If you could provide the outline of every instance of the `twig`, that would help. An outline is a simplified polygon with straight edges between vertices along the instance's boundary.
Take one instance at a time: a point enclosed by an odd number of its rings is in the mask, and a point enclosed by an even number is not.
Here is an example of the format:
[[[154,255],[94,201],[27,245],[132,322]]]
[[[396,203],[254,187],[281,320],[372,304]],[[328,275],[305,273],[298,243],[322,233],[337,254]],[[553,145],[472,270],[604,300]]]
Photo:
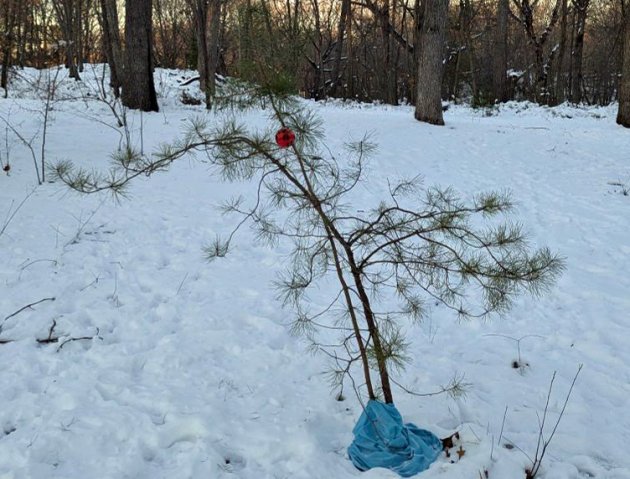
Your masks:
[[[57,266],[58,262],[57,260],[47,259],[37,259],[39,260],[34,260],[28,263],[23,266],[21,266],[19,276],[18,274],[18,279],[21,279],[22,274],[24,270],[33,265],[39,263],[43,262],[47,262],[51,263],[55,266]]]
[[[26,196],[12,212],[14,201],[12,201],[8,211],[4,222],[0,230],[0,237],[4,233],[8,226],[14,218],[19,210],[22,208],[25,203],[34,193],[35,189],[30,192]]]
[[[96,337],[100,339],[102,339],[103,338],[99,336],[100,331],[98,327],[96,330],[96,334],[94,336],[72,337],[65,340],[58,346],[57,351],[58,353],[67,343],[71,342],[83,340],[91,340],[95,338]]]
[[[37,343],[42,344],[48,344],[59,343],[61,337],[57,336],[53,336],[57,323],[55,319],[54,319],[48,333],[48,337],[43,339],[36,339]],[[67,338],[62,341],[57,348],[58,353],[67,343],[76,341],[85,340],[91,340],[95,337],[102,339],[99,335],[100,329],[96,327],[96,334],[92,336],[72,337]]]
[[[3,323],[25,310],[30,308],[31,310],[33,306],[34,306],[46,301],[55,301],[56,297],[52,297],[48,298],[45,298],[35,302],[27,305],[21,308],[8,316],[4,318]]]
[[[530,468],[526,470],[526,479],[534,479],[539,471],[544,457],[548,447],[552,440],[556,432],[560,422],[564,414],[569,400],[578,377],[584,365],[580,364],[576,373],[573,378],[572,382],[565,398],[562,408],[549,436],[545,441],[543,437],[544,430],[544,426],[548,410],[548,407],[556,374],[554,371],[550,384],[545,407],[543,414],[543,419],[540,426],[536,452]]]
[[[80,218],[74,217],[77,222],[79,223],[79,227],[74,237],[63,246],[65,247],[78,243],[80,239],[80,236],[87,225],[92,219],[100,209],[103,205],[106,199],[103,199],[95,210],[93,210],[85,221]]]
[[[508,410],[508,406],[506,406],[505,409],[502,422],[501,428],[498,440],[498,444],[500,445],[503,435],[504,427],[506,420]]]
[[[466,391],[471,385],[471,383],[464,382],[464,374],[453,378],[448,386],[440,386],[442,390],[428,393],[419,393],[407,388],[394,379],[390,378],[391,382],[400,388],[405,392],[411,395],[419,397],[429,397],[447,393],[453,396],[464,395]]]
[[[56,319],[53,319],[53,322],[49,330],[48,337],[44,339],[36,339],[36,341],[40,344],[47,344],[54,343],[58,342],[59,337],[53,337],[53,333],[55,328],[57,324]]]
[[[178,295],[182,288],[188,276],[188,273],[186,273],[178,288],[176,292],[176,296]]]

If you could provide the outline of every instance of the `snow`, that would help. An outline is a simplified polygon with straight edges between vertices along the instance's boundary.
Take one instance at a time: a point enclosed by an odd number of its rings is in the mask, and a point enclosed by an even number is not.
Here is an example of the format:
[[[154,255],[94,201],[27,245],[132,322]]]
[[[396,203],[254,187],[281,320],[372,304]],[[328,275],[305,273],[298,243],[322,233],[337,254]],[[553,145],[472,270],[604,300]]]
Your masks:
[[[37,186],[31,153],[11,132],[2,127],[0,157],[11,160],[11,173],[0,180],[0,253],[0,340],[11,340],[0,347],[0,479],[169,478],[395,478],[396,474],[380,469],[362,473],[355,470],[345,453],[362,406],[349,389],[345,401],[337,402],[325,379],[326,358],[308,354],[304,345],[289,334],[290,311],[282,309],[272,284],[287,251],[256,244],[253,233],[243,229],[237,236],[233,253],[209,264],[203,260],[202,247],[234,226],[237,218],[222,216],[215,207],[232,194],[251,192],[247,185],[221,183],[201,160],[182,159],[168,171],[132,183],[129,198],[117,203],[105,195],[81,196],[54,182]],[[395,390],[396,403],[405,420],[444,436],[460,430],[465,456],[452,462],[444,457],[418,477],[447,479],[476,478],[487,469],[489,478],[521,478],[535,450],[552,374],[556,373],[545,430],[548,439],[580,363],[584,365],[538,476],[547,479],[630,479],[630,461],[625,446],[630,442],[630,292],[630,198],[612,183],[630,184],[630,133],[614,124],[615,108],[542,107],[516,102],[488,111],[453,105],[445,114],[445,128],[415,122],[411,108],[333,102],[307,104],[323,118],[330,149],[337,152],[345,141],[370,131],[380,148],[370,163],[370,177],[355,191],[356,208],[375,203],[387,192],[387,177],[423,175],[425,184],[451,185],[466,197],[491,189],[510,189],[518,205],[516,213],[534,245],[547,245],[567,258],[567,270],[553,290],[542,298],[521,297],[506,317],[462,323],[438,306],[424,323],[407,327],[413,362],[397,381],[419,392],[434,392],[458,374],[471,384],[465,397],[417,397]],[[52,163],[66,158],[82,166],[103,171],[121,139],[108,105],[85,96],[98,76],[98,70],[81,85],[61,75],[47,135],[45,158]],[[158,71],[161,113],[128,113],[133,142],[147,151],[177,138],[188,119],[206,115],[211,122],[221,120],[199,107],[180,105],[178,83],[187,73]],[[0,105],[0,115],[30,140],[39,156],[43,100],[28,84],[38,73],[27,69]],[[261,126],[268,120],[265,111],[242,115],[249,124]],[[42,344],[54,322],[58,343]],[[7,319],[3,319],[27,305],[54,296]],[[521,368],[512,367],[520,352]]]

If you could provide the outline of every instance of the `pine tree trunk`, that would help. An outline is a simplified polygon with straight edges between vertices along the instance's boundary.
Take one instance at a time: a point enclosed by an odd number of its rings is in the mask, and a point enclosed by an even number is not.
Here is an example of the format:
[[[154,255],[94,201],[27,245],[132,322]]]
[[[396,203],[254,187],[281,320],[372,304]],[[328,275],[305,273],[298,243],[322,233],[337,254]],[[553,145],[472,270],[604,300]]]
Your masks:
[[[616,122],[625,127],[630,128],[630,12],[626,10],[624,19],[623,46],[623,58],[621,76],[619,84],[619,91],[618,96],[619,104]]]
[[[121,47],[116,0],[101,0],[101,7],[103,36],[107,58],[110,69],[110,85],[113,90],[116,97],[119,97],[123,74],[123,53]]]
[[[496,101],[503,102],[508,101],[507,82],[508,50],[508,28],[509,0],[498,0],[497,21],[495,36],[493,66],[493,76],[494,96]]]
[[[139,109],[145,111],[159,111],[155,89],[152,68],[153,64],[152,55],[152,0],[126,0],[125,29],[125,72],[123,81],[122,98],[123,104],[131,109]]]
[[[443,54],[446,37],[448,6],[448,0],[424,0],[424,11],[416,47],[418,54],[417,89],[415,116],[417,120],[437,125],[444,125],[441,101],[441,92],[443,72]]]

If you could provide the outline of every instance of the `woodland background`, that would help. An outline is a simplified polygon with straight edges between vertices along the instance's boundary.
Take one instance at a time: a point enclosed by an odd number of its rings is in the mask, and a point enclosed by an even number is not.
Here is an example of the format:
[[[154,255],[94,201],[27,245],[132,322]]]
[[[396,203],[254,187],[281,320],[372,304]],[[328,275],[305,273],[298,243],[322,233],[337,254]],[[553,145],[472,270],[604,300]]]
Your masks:
[[[43,68],[63,62],[77,80],[81,77],[86,63],[118,63],[118,77],[122,77],[124,44],[133,54],[136,42],[125,35],[135,19],[149,34],[151,67],[199,69],[204,90],[204,77],[210,78],[213,69],[219,74],[259,81],[266,75],[287,78],[304,97],[317,99],[335,97],[392,104],[416,101],[417,83],[425,80],[417,68],[417,42],[424,18],[448,4],[444,69],[441,86],[442,100],[467,101],[478,107],[508,100],[529,100],[549,105],[566,102],[606,105],[616,100],[622,63],[624,17],[629,5],[621,0],[394,0],[127,0],[127,5],[117,0],[0,0],[0,62],[2,66],[1,87],[10,88],[10,70],[28,66]],[[209,63],[209,76],[203,75],[204,61]],[[125,18],[125,10],[134,11],[132,18]]]

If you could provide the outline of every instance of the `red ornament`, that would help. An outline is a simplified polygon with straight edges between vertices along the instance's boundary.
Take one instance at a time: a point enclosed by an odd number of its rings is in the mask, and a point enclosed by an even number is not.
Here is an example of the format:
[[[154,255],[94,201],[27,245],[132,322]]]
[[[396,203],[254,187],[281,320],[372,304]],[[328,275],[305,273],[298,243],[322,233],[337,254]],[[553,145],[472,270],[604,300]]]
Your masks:
[[[276,142],[280,148],[287,148],[294,144],[295,140],[295,135],[292,130],[286,127],[283,127],[278,130],[275,136]]]

